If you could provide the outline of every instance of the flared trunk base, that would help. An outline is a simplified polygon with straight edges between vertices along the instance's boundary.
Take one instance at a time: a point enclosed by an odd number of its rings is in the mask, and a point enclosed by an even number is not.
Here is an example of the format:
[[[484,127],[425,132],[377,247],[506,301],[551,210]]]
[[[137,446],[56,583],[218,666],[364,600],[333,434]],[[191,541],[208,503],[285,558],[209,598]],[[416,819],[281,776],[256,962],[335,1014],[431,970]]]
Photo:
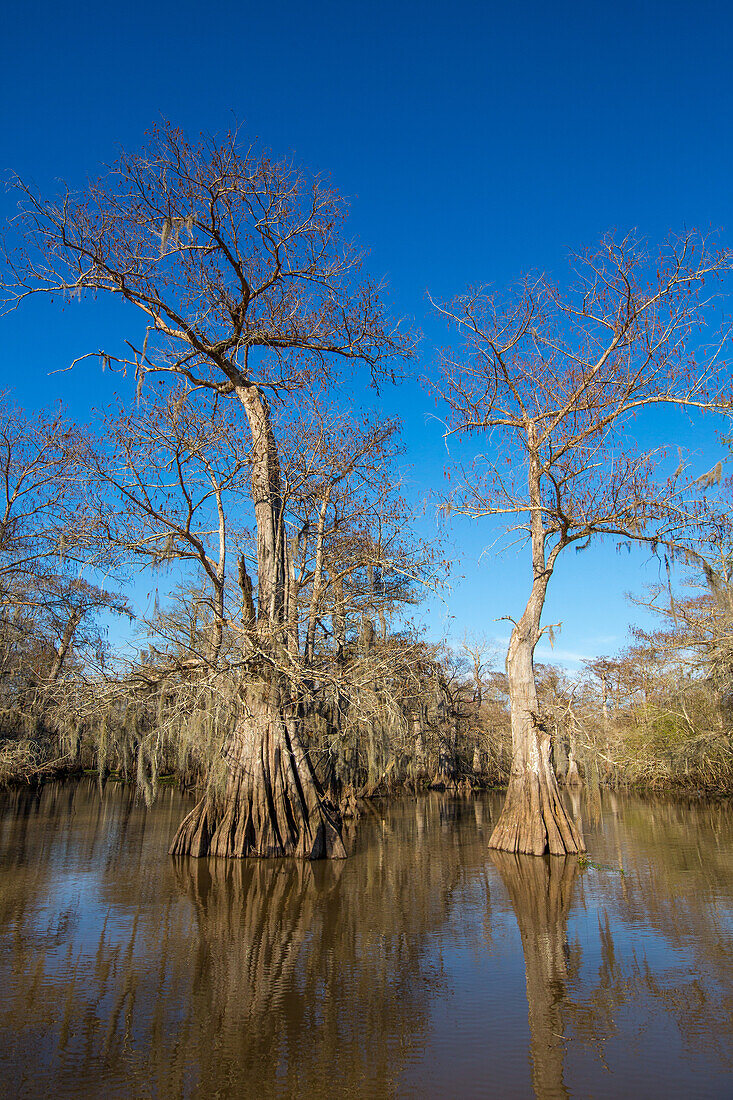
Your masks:
[[[263,706],[240,721],[232,734],[225,754],[229,768],[229,776],[223,796],[205,795],[181,823],[169,850],[175,856],[240,858],[249,857],[279,858],[289,856],[308,860],[346,858],[346,853],[341,834],[341,821],[337,810],[324,795],[298,736],[294,721],[275,709]]]
[[[548,854],[561,855],[585,852],[586,848],[581,833],[565,809],[553,774],[549,777],[533,771],[527,771],[521,775],[512,775],[503,809],[489,843],[490,848],[502,851],[540,855]]]

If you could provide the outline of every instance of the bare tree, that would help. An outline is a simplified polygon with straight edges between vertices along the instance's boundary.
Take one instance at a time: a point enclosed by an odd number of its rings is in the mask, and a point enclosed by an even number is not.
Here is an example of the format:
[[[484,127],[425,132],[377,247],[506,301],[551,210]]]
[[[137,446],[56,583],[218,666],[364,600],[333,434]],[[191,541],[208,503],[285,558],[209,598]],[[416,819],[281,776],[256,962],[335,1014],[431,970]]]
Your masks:
[[[400,452],[397,422],[368,416],[333,415],[316,395],[309,411],[304,403],[302,418],[282,426],[284,499],[290,531],[289,647],[294,654],[301,651],[307,720],[321,753],[322,768],[333,794],[351,803],[352,788],[372,789],[405,776],[409,753],[405,753],[403,735],[414,708],[409,700],[420,695],[414,666],[419,647],[405,612],[442,573],[436,546],[415,537],[411,527],[411,511],[401,492],[401,475],[396,463]]]
[[[543,630],[541,620],[547,588],[560,554],[572,545],[582,549],[595,537],[608,536],[674,548],[711,531],[711,517],[682,463],[669,475],[662,452],[638,450],[636,417],[661,404],[700,413],[730,408],[730,379],[720,340],[707,352],[696,335],[713,310],[704,288],[729,270],[732,254],[691,234],[669,241],[653,259],[636,240],[606,238],[598,251],[573,257],[573,281],[563,290],[544,276],[529,277],[505,297],[480,288],[439,309],[465,340],[463,355],[445,354],[439,390],[449,409],[448,436],[487,434],[494,450],[476,460],[457,488],[449,506],[460,515],[505,517],[515,538],[528,543],[531,554],[530,592],[524,612],[514,623],[506,659],[512,714],[513,765],[505,806],[490,843],[494,848],[530,853],[583,851],[583,839],[562,805],[550,757],[550,733],[540,717],[532,656]]]
[[[334,572],[341,571],[342,581],[348,568],[338,552],[347,542],[353,551],[357,543],[362,551],[357,565],[352,554],[349,562],[352,571],[373,569],[385,564],[375,547],[380,525],[391,530],[400,511],[394,468],[400,424],[395,420],[332,414],[315,398],[308,415],[286,424],[282,437],[284,457],[283,473],[285,506],[294,536],[291,540],[292,609],[301,605],[305,631],[303,659],[307,668],[314,665],[316,629],[331,612],[333,603],[332,582]]]
[[[344,201],[322,181],[240,143],[237,134],[193,146],[170,124],[155,129],[142,152],[122,155],[111,169],[82,193],[47,202],[21,183],[19,226],[26,243],[8,257],[8,297],[13,306],[30,294],[109,293],[122,298],[143,316],[147,332],[127,359],[141,382],[152,373],[238,401],[246,419],[251,449],[251,492],[257,531],[256,620],[250,625],[248,666],[240,690],[241,714],[226,749],[230,779],[223,799],[206,795],[181,825],[170,850],[175,854],[325,857],[345,855],[337,818],[322,796],[300,734],[300,702],[288,670],[286,604],[288,561],[279,455],[268,399],[291,401],[316,379],[327,381],[337,360],[365,363],[375,380],[390,372],[392,363],[409,351],[409,342],[386,314],[379,287],[361,274],[359,258],[341,234],[346,211]]]
[[[82,574],[89,563],[87,544],[90,523],[76,462],[82,434],[59,413],[30,418],[8,404],[0,413],[0,625],[4,640],[3,663],[7,663],[13,651],[22,656],[36,684],[56,682],[75,639],[80,649],[99,649],[101,639],[92,619],[102,609],[129,614],[125,601],[87,581]]]

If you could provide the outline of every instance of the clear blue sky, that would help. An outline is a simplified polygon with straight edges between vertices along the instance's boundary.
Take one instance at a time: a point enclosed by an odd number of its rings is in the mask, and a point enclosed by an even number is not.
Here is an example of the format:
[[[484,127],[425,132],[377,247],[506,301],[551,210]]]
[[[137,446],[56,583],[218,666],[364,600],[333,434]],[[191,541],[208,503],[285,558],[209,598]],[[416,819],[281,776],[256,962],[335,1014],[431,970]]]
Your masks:
[[[352,230],[371,251],[371,270],[387,276],[397,312],[415,317],[424,332],[420,370],[428,373],[442,329],[427,314],[425,291],[447,298],[471,282],[507,282],[527,268],[560,269],[566,248],[595,242],[604,230],[636,228],[653,239],[685,226],[719,227],[731,242],[733,189],[732,110],[733,5],[719,0],[594,3],[390,2],[356,3],[273,1],[267,4],[142,3],[65,5],[32,1],[9,6],[4,13],[0,68],[3,115],[2,164],[51,191],[59,178],[78,185],[121,146],[135,147],[152,121],[167,116],[194,135],[224,129],[236,118],[277,153],[293,153],[302,164],[330,174],[339,190],[352,197]],[[2,384],[28,409],[63,398],[78,419],[109,400],[112,385],[92,367],[49,377],[49,372],[124,330],[120,312],[108,305],[70,307],[62,317],[40,302],[1,322]],[[590,551],[559,569],[545,620],[565,622],[557,653],[592,655],[617,648],[633,615],[622,594],[656,577],[656,567],[610,549]],[[430,631],[507,633],[496,617],[520,612],[526,571],[518,558],[478,559],[487,538],[478,523],[454,533],[464,557],[458,565],[448,621],[437,611]],[[441,487],[444,450],[430,399],[413,383],[383,397],[384,407],[403,415],[413,487]],[[685,422],[668,422],[668,441],[696,443]],[[2,215],[12,213],[11,196],[2,195]]]

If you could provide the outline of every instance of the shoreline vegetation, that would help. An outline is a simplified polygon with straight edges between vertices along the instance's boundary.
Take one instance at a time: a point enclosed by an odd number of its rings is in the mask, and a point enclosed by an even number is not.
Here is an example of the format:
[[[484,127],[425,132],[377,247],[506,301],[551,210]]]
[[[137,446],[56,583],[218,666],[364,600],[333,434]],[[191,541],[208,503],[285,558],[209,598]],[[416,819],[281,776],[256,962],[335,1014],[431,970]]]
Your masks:
[[[574,677],[553,666],[537,666],[545,723],[551,730],[553,764],[561,788],[572,793],[585,788],[589,794],[602,789],[685,798],[729,798],[733,793],[733,741],[718,714],[718,729],[694,727],[693,715],[710,723],[721,704],[705,680],[690,680],[674,698],[664,698],[659,683],[655,693],[645,675],[646,702],[627,685],[627,700],[618,700],[616,718],[602,717],[609,704],[592,672]],[[419,716],[391,701],[377,720],[360,721],[336,735],[329,721],[314,713],[308,741],[319,783],[343,817],[359,816],[366,800],[434,789],[464,794],[483,789],[506,790],[510,777],[511,739],[509,700],[504,675],[491,670],[477,682],[469,673],[469,662],[453,658],[452,679],[437,680],[439,687]],[[53,692],[53,706],[36,690],[35,711],[0,710],[0,790],[50,779],[95,776],[100,780],[136,785],[149,805],[161,786],[173,785],[191,792],[215,791],[217,759],[227,734],[203,708],[181,720],[185,706],[168,684],[163,701],[158,691],[134,702],[111,701],[102,709],[99,692],[70,678]],[[624,670],[630,681],[633,663],[627,654]]]
[[[64,781],[93,778],[103,784],[114,783],[136,787],[136,779],[111,770],[100,776],[98,769],[69,764],[59,759],[39,762],[40,753],[34,743],[5,741],[0,746],[0,794],[24,787],[37,787],[51,781]],[[472,775],[450,782],[423,780],[407,780],[389,785],[382,783],[365,791],[349,789],[347,796],[355,808],[353,813],[342,813],[342,817],[359,817],[365,804],[372,801],[434,791],[458,796],[482,792],[506,792],[508,781],[491,782],[481,776]],[[640,779],[619,780],[614,784],[600,781],[596,790],[686,801],[704,801],[721,802],[733,799],[730,785],[715,784],[706,787],[689,783],[687,779],[681,780],[659,778],[653,782]],[[158,776],[154,798],[162,788],[173,786],[182,791],[191,793],[202,792],[206,788],[189,782],[173,773]],[[586,789],[585,782],[569,787],[560,779],[560,789],[579,793]]]

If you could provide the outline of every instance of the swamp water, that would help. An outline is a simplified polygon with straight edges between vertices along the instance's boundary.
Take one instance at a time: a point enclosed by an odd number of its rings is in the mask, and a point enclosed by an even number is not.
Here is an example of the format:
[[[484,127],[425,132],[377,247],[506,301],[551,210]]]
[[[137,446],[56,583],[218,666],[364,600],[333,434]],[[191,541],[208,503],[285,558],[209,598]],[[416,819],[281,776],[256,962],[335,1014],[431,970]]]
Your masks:
[[[377,805],[349,834],[350,859],[337,863],[172,861],[165,852],[189,801],[168,789],[148,811],[127,788],[81,782],[17,791],[0,797],[0,1094],[4,1097],[265,1097],[579,1097],[733,1097],[733,809],[726,805],[691,805],[606,795],[591,806],[577,798],[591,861],[490,855],[486,845],[502,799],[491,794],[456,798],[434,794]]]

